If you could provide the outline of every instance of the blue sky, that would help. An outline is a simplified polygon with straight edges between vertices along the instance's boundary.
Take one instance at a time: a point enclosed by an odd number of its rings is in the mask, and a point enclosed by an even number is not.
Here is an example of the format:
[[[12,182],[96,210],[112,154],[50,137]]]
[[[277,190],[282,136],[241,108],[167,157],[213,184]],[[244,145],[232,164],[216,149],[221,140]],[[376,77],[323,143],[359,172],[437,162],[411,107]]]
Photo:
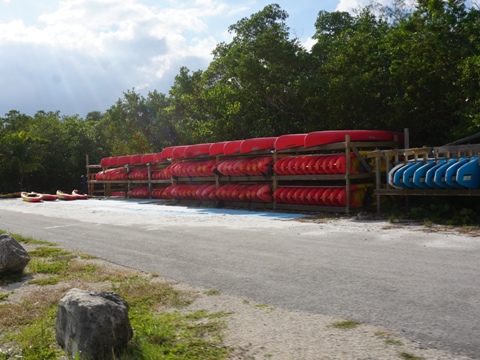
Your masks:
[[[185,66],[192,70],[205,70],[212,58],[211,52],[219,42],[231,40],[231,35],[227,32],[228,26],[263,9],[268,4],[276,3],[289,14],[288,24],[292,35],[298,37],[306,47],[311,46],[311,36],[315,33],[314,24],[319,11],[347,11],[368,4],[368,0],[288,0],[266,1],[195,0],[180,1],[173,0],[0,0],[0,118],[13,109],[32,116],[39,110],[50,111],[60,111],[61,115],[79,115],[83,118],[90,111],[106,111],[125,91],[133,89],[144,94],[155,89],[167,95],[181,66]]]

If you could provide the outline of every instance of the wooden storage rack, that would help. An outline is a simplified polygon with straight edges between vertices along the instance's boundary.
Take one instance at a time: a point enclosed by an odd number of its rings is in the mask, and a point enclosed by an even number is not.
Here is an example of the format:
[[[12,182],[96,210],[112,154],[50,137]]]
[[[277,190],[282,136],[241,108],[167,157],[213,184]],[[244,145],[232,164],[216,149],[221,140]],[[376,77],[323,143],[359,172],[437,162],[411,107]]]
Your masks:
[[[480,189],[399,189],[391,186],[384,175],[389,173],[392,168],[392,164],[387,160],[393,159],[393,165],[403,162],[406,163],[412,160],[416,162],[426,162],[427,159],[435,159],[435,161],[442,157],[448,160],[454,158],[480,156],[480,145],[459,145],[455,146],[427,147],[403,149],[377,150],[368,153],[366,157],[375,159],[375,194],[377,198],[377,213],[381,214],[381,196],[402,196],[408,198],[410,196],[480,196]],[[386,161],[387,168],[385,173],[380,172],[380,161]]]
[[[149,189],[149,197],[151,198],[152,186],[156,184],[205,183],[211,182],[216,184],[216,188],[223,184],[231,182],[242,183],[254,183],[263,182],[271,184],[273,192],[281,185],[308,184],[303,186],[326,186],[333,183],[346,189],[346,207],[301,205],[268,203],[239,202],[231,203],[224,203],[225,206],[238,206],[256,209],[279,209],[299,211],[319,211],[345,213],[349,214],[352,210],[350,206],[350,187],[353,181],[361,180],[370,181],[374,186],[375,178],[383,175],[376,172],[370,172],[354,174],[350,172],[351,164],[350,153],[354,152],[365,169],[370,168],[364,157],[360,154],[360,150],[383,149],[396,149],[399,145],[398,141],[386,142],[373,141],[369,142],[350,142],[350,138],[347,134],[344,142],[333,143],[325,145],[307,148],[300,147],[283,150],[276,152],[272,149],[252,152],[245,154],[233,154],[228,156],[218,155],[214,157],[208,156],[193,157],[179,161],[199,161],[213,159],[217,161],[245,157],[273,156],[274,163],[282,157],[287,156],[317,155],[344,152],[346,156],[346,173],[342,174],[308,175],[278,175],[274,173],[269,176],[241,176],[187,177],[174,177],[164,180],[151,180],[151,164],[146,164],[148,171],[148,180],[133,180],[119,181],[95,180],[95,170],[106,170],[98,165],[89,165],[87,155],[87,170],[89,186],[89,194],[94,196],[103,192],[103,196],[110,196],[115,189],[122,189],[127,195],[134,185],[146,185]],[[376,150],[369,154],[384,154],[376,151],[398,151],[396,150]],[[209,203],[208,201],[202,200],[197,203]],[[378,165],[382,155],[378,155]],[[163,164],[167,165],[171,163],[169,161]],[[355,208],[356,212],[362,208]],[[217,202],[215,206],[221,205]]]

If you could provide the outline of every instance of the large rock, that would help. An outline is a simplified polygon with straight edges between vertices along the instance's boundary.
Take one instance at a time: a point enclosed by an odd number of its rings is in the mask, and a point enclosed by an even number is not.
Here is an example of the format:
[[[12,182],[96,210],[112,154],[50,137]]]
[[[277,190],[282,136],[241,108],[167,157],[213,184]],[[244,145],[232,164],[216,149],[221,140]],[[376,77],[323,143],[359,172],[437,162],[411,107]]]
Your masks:
[[[58,304],[58,310],[56,324],[56,340],[65,352],[74,356],[78,356],[83,359],[113,359],[113,355],[126,346],[134,334],[128,318],[128,305],[116,292],[97,292],[72,289],[63,295]]]
[[[14,238],[7,234],[2,234],[0,237],[0,275],[4,274],[13,273],[21,273],[24,269],[30,260],[30,257],[28,253]]]

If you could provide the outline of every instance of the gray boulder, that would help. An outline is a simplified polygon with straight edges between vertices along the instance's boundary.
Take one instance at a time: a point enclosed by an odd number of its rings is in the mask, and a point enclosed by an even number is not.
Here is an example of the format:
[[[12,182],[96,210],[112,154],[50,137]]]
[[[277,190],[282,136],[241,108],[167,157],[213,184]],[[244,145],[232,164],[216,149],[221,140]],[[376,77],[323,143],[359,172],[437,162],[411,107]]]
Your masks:
[[[78,356],[83,359],[112,359],[117,352],[125,347],[134,334],[128,316],[129,305],[116,292],[102,292],[86,291],[78,289],[72,289],[63,295],[59,302],[56,323],[56,340],[65,352],[73,356]]]
[[[30,260],[30,257],[28,253],[14,238],[7,234],[2,234],[0,237],[0,275],[4,274],[15,273],[21,273],[24,269]]]

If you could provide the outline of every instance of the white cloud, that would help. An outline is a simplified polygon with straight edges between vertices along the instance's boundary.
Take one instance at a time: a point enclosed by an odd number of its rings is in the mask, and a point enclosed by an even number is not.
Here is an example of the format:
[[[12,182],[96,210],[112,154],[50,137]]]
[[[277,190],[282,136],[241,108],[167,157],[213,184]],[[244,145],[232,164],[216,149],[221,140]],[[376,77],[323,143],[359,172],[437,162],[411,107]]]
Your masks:
[[[9,86],[10,95],[0,100],[0,116],[12,109],[31,114],[39,110],[59,110],[65,114],[79,113],[82,117],[89,111],[98,110],[103,111],[127,90],[133,88],[147,92],[154,89],[164,92],[168,91],[180,67],[191,65],[194,71],[201,66],[206,67],[211,60],[211,53],[218,42],[223,40],[220,32],[215,37],[208,25],[208,20],[217,19],[224,21],[227,14],[236,12],[240,7],[212,0],[198,0],[186,6],[184,1],[169,1],[169,7],[148,6],[136,0],[66,0],[60,1],[56,10],[41,15],[28,25],[21,19],[0,23],[0,75]]]
[[[315,39],[310,38],[306,40],[302,45],[309,51],[311,51],[312,47],[317,43],[317,40]]]

